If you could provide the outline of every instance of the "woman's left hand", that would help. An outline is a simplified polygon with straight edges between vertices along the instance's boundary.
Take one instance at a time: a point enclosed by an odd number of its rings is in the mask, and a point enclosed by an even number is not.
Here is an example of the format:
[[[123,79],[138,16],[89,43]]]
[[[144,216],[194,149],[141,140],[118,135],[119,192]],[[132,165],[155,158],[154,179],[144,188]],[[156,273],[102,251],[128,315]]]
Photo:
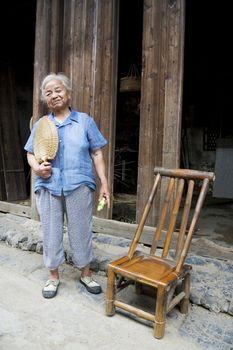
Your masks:
[[[105,164],[102,151],[101,149],[97,149],[93,151],[91,155],[95,168],[100,180],[101,185],[100,186],[99,200],[102,200],[100,199],[105,198],[108,210],[109,208],[110,210],[110,193],[107,179],[105,173]]]
[[[108,185],[106,184],[101,184],[99,196],[99,200],[102,200],[100,199],[105,198],[108,210],[110,207],[110,193],[108,187]]]

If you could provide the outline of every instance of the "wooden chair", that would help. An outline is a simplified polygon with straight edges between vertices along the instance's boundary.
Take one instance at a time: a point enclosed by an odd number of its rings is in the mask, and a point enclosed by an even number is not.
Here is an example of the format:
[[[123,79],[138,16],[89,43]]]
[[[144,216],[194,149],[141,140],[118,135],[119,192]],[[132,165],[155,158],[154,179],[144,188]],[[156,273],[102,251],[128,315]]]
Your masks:
[[[153,186],[127,255],[113,262],[109,263],[108,268],[108,272],[106,298],[106,314],[110,316],[114,315],[116,308],[120,308],[141,318],[154,322],[154,336],[157,338],[163,338],[165,328],[166,314],[179,303],[181,313],[188,313],[190,286],[190,274],[191,266],[184,263],[208,188],[209,182],[214,179],[214,173],[185,169],[168,169],[156,167],[154,170],[155,178]],[[164,183],[164,178],[166,178],[167,188],[160,216],[151,243],[150,250],[147,254],[137,249],[144,226],[154,199],[157,188]],[[116,299],[116,293],[127,286],[134,283],[137,288],[144,285],[150,288],[154,288],[156,292],[155,313],[147,312],[138,307],[133,306]],[[163,244],[163,248],[159,249],[160,242],[164,233],[164,226],[167,222]],[[173,257],[171,257],[171,244],[174,244]],[[177,230],[177,221],[181,222]],[[196,203],[193,210],[193,201]],[[177,289],[181,290],[177,295]]]

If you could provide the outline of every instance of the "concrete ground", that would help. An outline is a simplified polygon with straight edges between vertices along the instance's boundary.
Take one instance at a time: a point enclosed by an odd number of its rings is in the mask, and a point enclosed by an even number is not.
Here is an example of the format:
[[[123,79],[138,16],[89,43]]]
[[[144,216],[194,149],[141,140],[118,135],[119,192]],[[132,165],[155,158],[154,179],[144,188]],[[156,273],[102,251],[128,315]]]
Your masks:
[[[198,236],[206,237],[222,246],[233,246],[233,199],[227,199],[215,198],[210,195],[208,195],[202,209],[198,225],[199,229]]]
[[[40,350],[54,349],[63,350],[121,349],[134,350],[140,349],[185,350],[207,349],[212,350],[233,350],[233,202],[215,199],[208,201],[202,213],[187,259],[193,267],[191,287],[191,305],[188,316],[181,315],[177,308],[168,314],[165,335],[161,341],[154,338],[152,324],[119,312],[113,317],[107,317],[104,313],[106,282],[106,269],[108,262],[123,254],[127,251],[128,244],[127,240],[100,235],[94,236],[94,242],[95,259],[92,266],[96,278],[102,285],[103,293],[99,295],[92,295],[86,292],[85,288],[78,282],[80,272],[70,264],[66,262],[61,268],[61,284],[56,298],[49,300],[44,299],[41,294],[41,290],[47,278],[47,272],[43,266],[42,257],[42,244],[40,236],[40,226],[38,222],[8,214],[0,214],[0,350],[27,350],[31,349]],[[154,306],[153,300],[144,297],[136,303],[141,303],[153,312]],[[65,236],[65,245],[67,256],[67,262],[70,261],[69,251]],[[132,298],[130,293],[123,297]]]
[[[8,246],[4,243],[0,243],[0,273],[1,277],[0,292],[0,350],[44,350],[51,349],[66,350],[119,349],[135,350],[139,349],[187,350],[208,349],[215,350],[233,350],[233,317],[226,314],[210,312],[202,307],[193,305],[188,316],[181,315],[176,308],[167,316],[166,332],[163,340],[158,340],[153,337],[152,325],[118,312],[114,317],[107,317],[104,313],[104,304],[105,294],[95,295],[88,294],[85,289],[78,281],[79,271],[67,263],[61,267],[61,284],[57,295],[54,299],[48,300],[44,299],[41,294],[41,289],[47,277],[47,273],[42,264],[42,256],[34,252],[25,251]],[[97,273],[96,278],[101,284],[105,293],[106,286],[106,276]],[[144,299],[144,303],[150,308],[150,303]]]
[[[188,316],[181,315],[176,308],[168,314],[165,335],[161,341],[154,338],[152,324],[127,315],[118,311],[114,317],[107,317],[104,313],[106,282],[106,269],[108,262],[123,254],[127,250],[128,240],[114,239],[105,235],[94,236],[94,244],[95,258],[92,267],[95,272],[95,276],[102,286],[104,292],[99,295],[92,295],[86,292],[85,288],[78,282],[80,272],[70,264],[69,250],[65,242],[67,261],[61,268],[61,284],[56,298],[49,300],[44,299],[41,294],[41,290],[47,278],[47,272],[43,266],[42,255],[42,244],[39,233],[40,228],[38,222],[8,214],[0,214],[0,350],[7,350],[48,350],[52,349],[63,350],[121,349],[134,350],[140,349],[185,350],[207,349],[212,350],[233,350],[233,251],[232,247],[233,239],[233,218],[231,214],[233,210],[233,203],[229,202],[221,208],[221,205],[210,204],[202,213],[198,228],[195,234],[187,261],[193,265],[191,289],[191,307]],[[154,306],[153,299],[146,297],[142,299],[136,299],[136,303],[141,303],[153,312]],[[122,296],[132,299],[132,292]]]

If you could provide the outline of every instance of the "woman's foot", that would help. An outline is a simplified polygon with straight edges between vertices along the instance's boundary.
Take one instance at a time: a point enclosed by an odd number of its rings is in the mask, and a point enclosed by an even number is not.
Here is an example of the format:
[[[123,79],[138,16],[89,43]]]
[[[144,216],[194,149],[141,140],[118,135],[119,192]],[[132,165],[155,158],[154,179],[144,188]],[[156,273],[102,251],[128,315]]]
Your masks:
[[[93,279],[90,268],[90,264],[87,264],[82,270],[80,281],[86,288],[88,292],[94,294],[98,294],[102,292],[102,289],[100,285]]]
[[[101,286],[94,280],[92,276],[81,276],[80,281],[86,288],[88,292],[92,293],[93,294],[98,294],[102,292]]]
[[[42,294],[44,298],[52,298],[56,296],[59,284],[60,284],[59,278],[59,274],[58,267],[57,269],[51,270],[49,272],[49,278],[46,283],[42,291]]]
[[[55,297],[57,293],[58,287],[60,283],[59,279],[48,279],[42,291],[42,294],[44,298],[51,298]]]

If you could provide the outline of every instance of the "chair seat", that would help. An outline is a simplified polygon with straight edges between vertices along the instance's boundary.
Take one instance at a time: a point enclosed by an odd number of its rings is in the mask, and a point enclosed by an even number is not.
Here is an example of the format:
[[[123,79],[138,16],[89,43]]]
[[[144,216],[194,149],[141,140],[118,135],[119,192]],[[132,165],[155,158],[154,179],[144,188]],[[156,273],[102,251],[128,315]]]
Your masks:
[[[113,269],[117,274],[117,272],[121,274],[126,277],[128,276],[136,281],[143,281],[149,285],[156,286],[161,283],[164,285],[166,280],[169,280],[169,284],[173,280],[177,279],[178,275],[174,272],[175,268],[175,262],[171,260],[166,259],[155,256],[144,254],[138,251],[136,251],[134,255],[131,259],[121,263],[118,265],[113,264]]]

